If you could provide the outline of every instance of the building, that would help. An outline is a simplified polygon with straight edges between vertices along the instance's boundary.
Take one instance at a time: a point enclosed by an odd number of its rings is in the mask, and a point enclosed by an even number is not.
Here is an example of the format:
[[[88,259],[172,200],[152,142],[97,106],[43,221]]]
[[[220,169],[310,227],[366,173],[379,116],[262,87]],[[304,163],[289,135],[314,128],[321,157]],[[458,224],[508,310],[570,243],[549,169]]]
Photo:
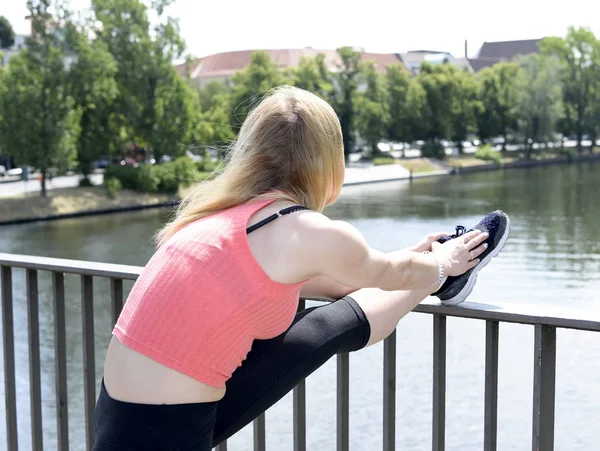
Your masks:
[[[252,53],[257,50],[244,50],[219,53],[200,58],[177,65],[178,72],[183,76],[188,75],[200,89],[211,81],[218,80],[226,82],[230,80],[234,73],[243,69],[250,63]],[[308,47],[303,49],[281,49],[265,50],[280,69],[297,66],[303,57],[313,57],[323,53],[327,65],[331,71],[336,72],[340,62],[340,60],[336,50],[319,50]],[[363,52],[361,60],[373,62],[380,73],[385,73],[387,66],[394,63],[404,64],[399,55],[394,53],[388,54]]]
[[[2,54],[1,60],[1,64],[4,68],[7,65],[9,60],[15,55],[19,53],[22,49],[26,48],[26,41],[28,37],[27,35],[20,35],[15,35],[15,40],[14,45],[7,49],[0,49],[0,53]]]
[[[477,57],[469,59],[470,64],[476,73],[485,68],[500,62],[504,62],[515,61],[519,56],[536,53],[540,53],[539,46],[541,39],[533,39],[529,40],[504,41],[492,42],[484,42],[479,52]]]
[[[450,53],[441,51],[423,50],[415,50],[404,53],[400,53],[400,57],[405,65],[413,74],[417,75],[423,62],[426,62],[433,65],[448,63],[456,66],[462,69],[473,73],[473,70],[467,58],[461,57],[455,57]]]

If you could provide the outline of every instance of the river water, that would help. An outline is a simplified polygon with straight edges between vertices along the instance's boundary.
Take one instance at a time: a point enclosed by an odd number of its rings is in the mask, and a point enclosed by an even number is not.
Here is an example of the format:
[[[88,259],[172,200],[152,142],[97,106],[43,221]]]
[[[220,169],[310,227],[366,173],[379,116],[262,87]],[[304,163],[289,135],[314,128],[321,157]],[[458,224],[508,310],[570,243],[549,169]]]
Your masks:
[[[452,230],[456,224],[472,226],[487,212],[499,208],[511,215],[512,233],[503,253],[482,272],[470,300],[487,303],[524,303],[538,305],[540,309],[553,305],[591,311],[600,309],[600,200],[600,164],[587,164],[523,169],[349,187],[345,188],[338,203],[327,210],[329,217],[346,220],[360,229],[372,246],[387,251],[409,246],[431,231]],[[156,210],[6,227],[0,229],[0,252],[26,254],[136,265],[143,265],[153,253],[152,235],[165,219],[167,212]],[[600,333],[558,330],[556,393],[556,451],[600,450],[600,384]],[[448,322],[446,450],[476,451],[482,449],[483,429],[485,324],[480,321],[450,318]],[[432,317],[422,314],[410,314],[398,327],[397,362],[397,450],[431,450],[432,342]],[[498,450],[531,450],[533,354],[533,326],[501,324],[498,417]],[[350,437],[352,450],[376,450],[382,447],[382,345],[352,354],[350,361]],[[80,284],[78,277],[67,277],[67,339],[70,436],[73,450],[84,449],[82,420],[83,408]],[[307,437],[309,450],[335,450],[335,362],[334,358],[307,380]],[[55,449],[53,321],[49,275],[40,274],[40,312],[44,431],[45,449]],[[19,433],[20,449],[30,449],[26,304],[23,271],[14,271]],[[292,425],[291,394],[266,413],[268,450],[292,450]],[[107,281],[95,281],[95,325],[97,378],[101,377],[103,357],[110,334]],[[251,426],[230,440],[230,450],[252,450]],[[0,412],[0,438],[5,435],[4,412]]]

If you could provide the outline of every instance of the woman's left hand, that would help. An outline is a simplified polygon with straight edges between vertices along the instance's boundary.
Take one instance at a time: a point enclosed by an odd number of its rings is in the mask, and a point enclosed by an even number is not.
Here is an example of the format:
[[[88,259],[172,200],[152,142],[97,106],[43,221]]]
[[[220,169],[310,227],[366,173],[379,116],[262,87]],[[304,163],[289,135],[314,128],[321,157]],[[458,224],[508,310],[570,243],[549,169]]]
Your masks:
[[[432,243],[436,241],[443,236],[447,236],[451,235],[447,232],[438,232],[429,234],[422,239],[418,244],[412,247],[408,248],[408,251],[419,252],[431,251]]]

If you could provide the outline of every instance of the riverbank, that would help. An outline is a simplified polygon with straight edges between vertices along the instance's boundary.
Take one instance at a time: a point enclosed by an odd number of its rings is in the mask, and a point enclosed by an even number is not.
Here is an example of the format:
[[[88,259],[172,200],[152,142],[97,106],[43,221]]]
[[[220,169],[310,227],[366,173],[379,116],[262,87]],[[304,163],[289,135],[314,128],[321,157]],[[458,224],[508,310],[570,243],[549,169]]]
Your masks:
[[[65,188],[49,190],[47,198],[43,198],[37,193],[23,194],[11,197],[3,197],[0,202],[0,225],[16,224],[44,220],[60,219],[64,218],[129,211],[140,209],[163,207],[173,203],[173,196],[154,194],[147,194],[126,190],[122,190],[116,198],[109,198],[104,188],[100,186]]]
[[[163,194],[145,194],[123,189],[114,199],[109,198],[102,186],[50,189],[46,199],[40,197],[38,193],[24,194],[2,198],[0,205],[0,225],[4,225],[104,214],[170,206],[177,205],[177,197]],[[554,155],[549,158],[537,157],[528,161],[516,158],[506,159],[503,165],[478,160],[471,156],[465,156],[453,159],[442,166],[424,158],[401,160],[396,164],[376,166],[370,165],[354,165],[347,168],[344,186],[349,186],[417,179],[427,177],[433,177],[518,168],[600,161],[600,153],[597,148],[596,153],[572,156]]]

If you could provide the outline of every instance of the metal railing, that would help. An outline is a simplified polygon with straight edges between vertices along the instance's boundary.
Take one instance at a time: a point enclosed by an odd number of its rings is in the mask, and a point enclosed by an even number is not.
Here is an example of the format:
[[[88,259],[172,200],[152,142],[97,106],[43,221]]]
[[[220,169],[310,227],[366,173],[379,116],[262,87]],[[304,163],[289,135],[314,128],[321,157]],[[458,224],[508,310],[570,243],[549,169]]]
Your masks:
[[[110,279],[110,304],[112,325],[116,322],[123,305],[124,293],[123,282],[136,279],[143,269],[139,267],[7,254],[0,254],[0,268],[7,442],[8,450],[13,451],[18,449],[13,304],[13,268],[25,269],[26,276],[27,324],[29,356],[29,383],[31,410],[31,442],[34,450],[44,450],[42,419],[38,271],[51,272],[54,340],[57,447],[60,451],[69,450],[69,436],[67,400],[67,372],[65,304],[65,274],[74,274],[80,276],[83,351],[84,411],[86,446],[89,450],[94,442],[93,414],[96,397],[94,334],[93,285],[96,278]],[[535,328],[534,359],[532,450],[549,451],[554,449],[555,378],[556,364],[556,329],[563,328],[600,332],[600,315],[583,319],[566,310],[554,315],[541,315],[539,310],[526,305],[505,307],[471,304],[459,307],[446,307],[431,303],[423,303],[414,310],[433,315],[433,389],[432,450],[439,451],[445,450],[446,386],[446,322],[448,316],[476,319],[486,321],[485,360],[484,451],[496,451],[497,429],[498,368],[499,322],[528,324]],[[396,414],[396,332],[384,340],[383,397],[383,451],[395,450]],[[349,355],[337,355],[337,451],[349,450]],[[301,382],[293,391],[293,451],[306,451],[306,393],[305,382]],[[266,430],[264,413],[253,422],[254,450],[264,451],[266,447]],[[227,442],[217,446],[217,451],[227,451]],[[299,308],[304,309],[305,301],[301,300]]]

